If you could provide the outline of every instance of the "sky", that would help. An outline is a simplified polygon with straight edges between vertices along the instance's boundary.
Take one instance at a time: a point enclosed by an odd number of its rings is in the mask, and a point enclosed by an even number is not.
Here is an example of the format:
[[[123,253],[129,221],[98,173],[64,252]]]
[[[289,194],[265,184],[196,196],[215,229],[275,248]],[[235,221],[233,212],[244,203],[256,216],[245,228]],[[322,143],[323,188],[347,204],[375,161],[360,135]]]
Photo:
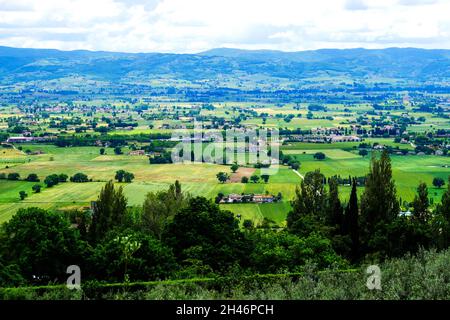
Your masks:
[[[450,0],[0,0],[0,45],[13,47],[98,50],[128,52],[157,52],[194,53],[220,47],[293,51],[311,50],[323,48],[374,48],[397,47],[440,48],[450,49]]]

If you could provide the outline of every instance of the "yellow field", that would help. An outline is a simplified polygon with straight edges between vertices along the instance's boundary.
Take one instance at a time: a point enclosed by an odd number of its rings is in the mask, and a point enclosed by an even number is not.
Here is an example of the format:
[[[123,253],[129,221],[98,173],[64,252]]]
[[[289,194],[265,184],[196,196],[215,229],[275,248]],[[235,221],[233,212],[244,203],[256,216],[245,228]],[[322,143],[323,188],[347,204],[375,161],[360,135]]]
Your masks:
[[[0,160],[11,159],[21,158],[25,158],[26,156],[24,153],[16,149],[10,148],[0,148]]]

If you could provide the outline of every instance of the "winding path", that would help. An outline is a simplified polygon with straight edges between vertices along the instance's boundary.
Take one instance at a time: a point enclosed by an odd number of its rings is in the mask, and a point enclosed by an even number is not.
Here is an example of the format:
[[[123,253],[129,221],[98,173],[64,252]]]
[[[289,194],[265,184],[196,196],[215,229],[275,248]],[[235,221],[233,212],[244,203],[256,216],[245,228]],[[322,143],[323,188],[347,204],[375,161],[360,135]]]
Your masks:
[[[293,170],[293,172],[297,174],[301,179],[304,179],[304,176],[297,171],[298,170]]]

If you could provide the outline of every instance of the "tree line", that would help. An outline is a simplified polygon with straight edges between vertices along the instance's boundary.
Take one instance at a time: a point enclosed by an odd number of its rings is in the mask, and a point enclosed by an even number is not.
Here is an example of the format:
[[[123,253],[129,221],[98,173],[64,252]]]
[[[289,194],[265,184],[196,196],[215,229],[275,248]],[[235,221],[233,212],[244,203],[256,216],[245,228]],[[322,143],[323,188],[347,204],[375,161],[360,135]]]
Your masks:
[[[414,202],[411,216],[401,215],[389,156],[385,151],[379,158],[373,157],[364,189],[358,196],[357,180],[353,179],[349,203],[342,203],[339,196],[339,183],[332,177],[326,189],[326,181],[320,171],[307,173],[297,190],[287,221],[287,228],[282,228],[267,221],[258,226],[251,220],[240,221],[230,212],[222,209],[212,201],[203,197],[194,197],[184,191],[178,181],[164,190],[148,193],[141,206],[129,206],[121,185],[117,187],[112,181],[106,183],[90,210],[61,213],[35,208],[21,209],[0,228],[0,286],[13,286],[55,283],[65,283],[67,265],[80,265],[83,281],[92,280],[111,282],[120,282],[213,277],[220,275],[245,275],[275,273],[298,272],[309,262],[321,269],[330,267],[344,269],[368,259],[378,261],[387,258],[416,252],[420,247],[443,249],[448,248],[450,241],[450,185],[433,213],[430,209],[426,184],[420,183]]]
[[[193,197],[183,191],[177,181],[166,190],[148,193],[142,205],[137,207],[130,207],[121,187],[116,187],[111,180],[101,190],[97,200],[92,204],[92,211],[73,211],[66,215],[37,208],[20,209],[9,221],[3,224],[0,230],[0,276],[2,286],[14,286],[66,281],[66,267],[75,264],[80,266],[84,280],[112,281],[126,281],[212,277],[216,275],[264,273],[289,270],[299,270],[304,263],[311,260],[321,267],[326,267],[332,264],[348,265],[346,261],[335,253],[329,240],[323,238],[318,234],[302,237],[286,232],[278,232],[269,228],[258,228],[248,219],[242,228],[232,212],[222,210],[211,200],[201,197]]]
[[[387,151],[383,151],[379,159],[374,155],[371,160],[369,173],[366,177],[364,190],[359,199],[357,191],[358,179],[353,178],[351,195],[347,205],[341,202],[339,196],[339,181],[337,177],[328,178],[329,190],[325,190],[324,177],[319,170],[307,173],[300,186],[296,191],[296,197],[292,204],[292,211],[288,214],[287,223],[288,230],[292,233],[303,236],[316,233],[330,239],[336,252],[354,262],[359,261],[365,257],[370,256],[380,258],[400,256],[408,252],[415,252],[421,247],[427,248],[431,247],[444,248],[448,247],[450,236],[450,188],[444,193],[441,203],[437,205],[436,209],[432,212],[426,183],[420,183],[417,189],[417,193],[412,203],[411,217],[401,213],[400,206],[392,173],[391,161]]]

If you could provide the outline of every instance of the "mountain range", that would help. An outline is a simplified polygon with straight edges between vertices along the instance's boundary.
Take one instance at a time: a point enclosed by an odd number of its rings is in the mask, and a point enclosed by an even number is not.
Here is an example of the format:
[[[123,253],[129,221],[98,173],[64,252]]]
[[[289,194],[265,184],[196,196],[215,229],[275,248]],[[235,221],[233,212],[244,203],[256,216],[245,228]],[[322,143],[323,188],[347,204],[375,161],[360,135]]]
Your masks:
[[[325,49],[313,51],[288,52],[264,50],[253,51],[236,49],[220,48],[194,54],[150,53],[129,53],[79,50],[75,51],[62,51],[51,49],[36,49],[0,47],[0,84],[4,85],[78,77],[98,81],[128,83],[140,83],[154,79],[164,80],[205,81],[227,79],[228,83],[244,79],[258,81],[262,79],[267,82],[276,81],[304,81],[318,79],[347,79],[351,81],[365,81],[369,79],[423,82],[448,82],[450,78],[450,50],[429,50],[413,48],[393,48],[372,50],[364,49]]]

